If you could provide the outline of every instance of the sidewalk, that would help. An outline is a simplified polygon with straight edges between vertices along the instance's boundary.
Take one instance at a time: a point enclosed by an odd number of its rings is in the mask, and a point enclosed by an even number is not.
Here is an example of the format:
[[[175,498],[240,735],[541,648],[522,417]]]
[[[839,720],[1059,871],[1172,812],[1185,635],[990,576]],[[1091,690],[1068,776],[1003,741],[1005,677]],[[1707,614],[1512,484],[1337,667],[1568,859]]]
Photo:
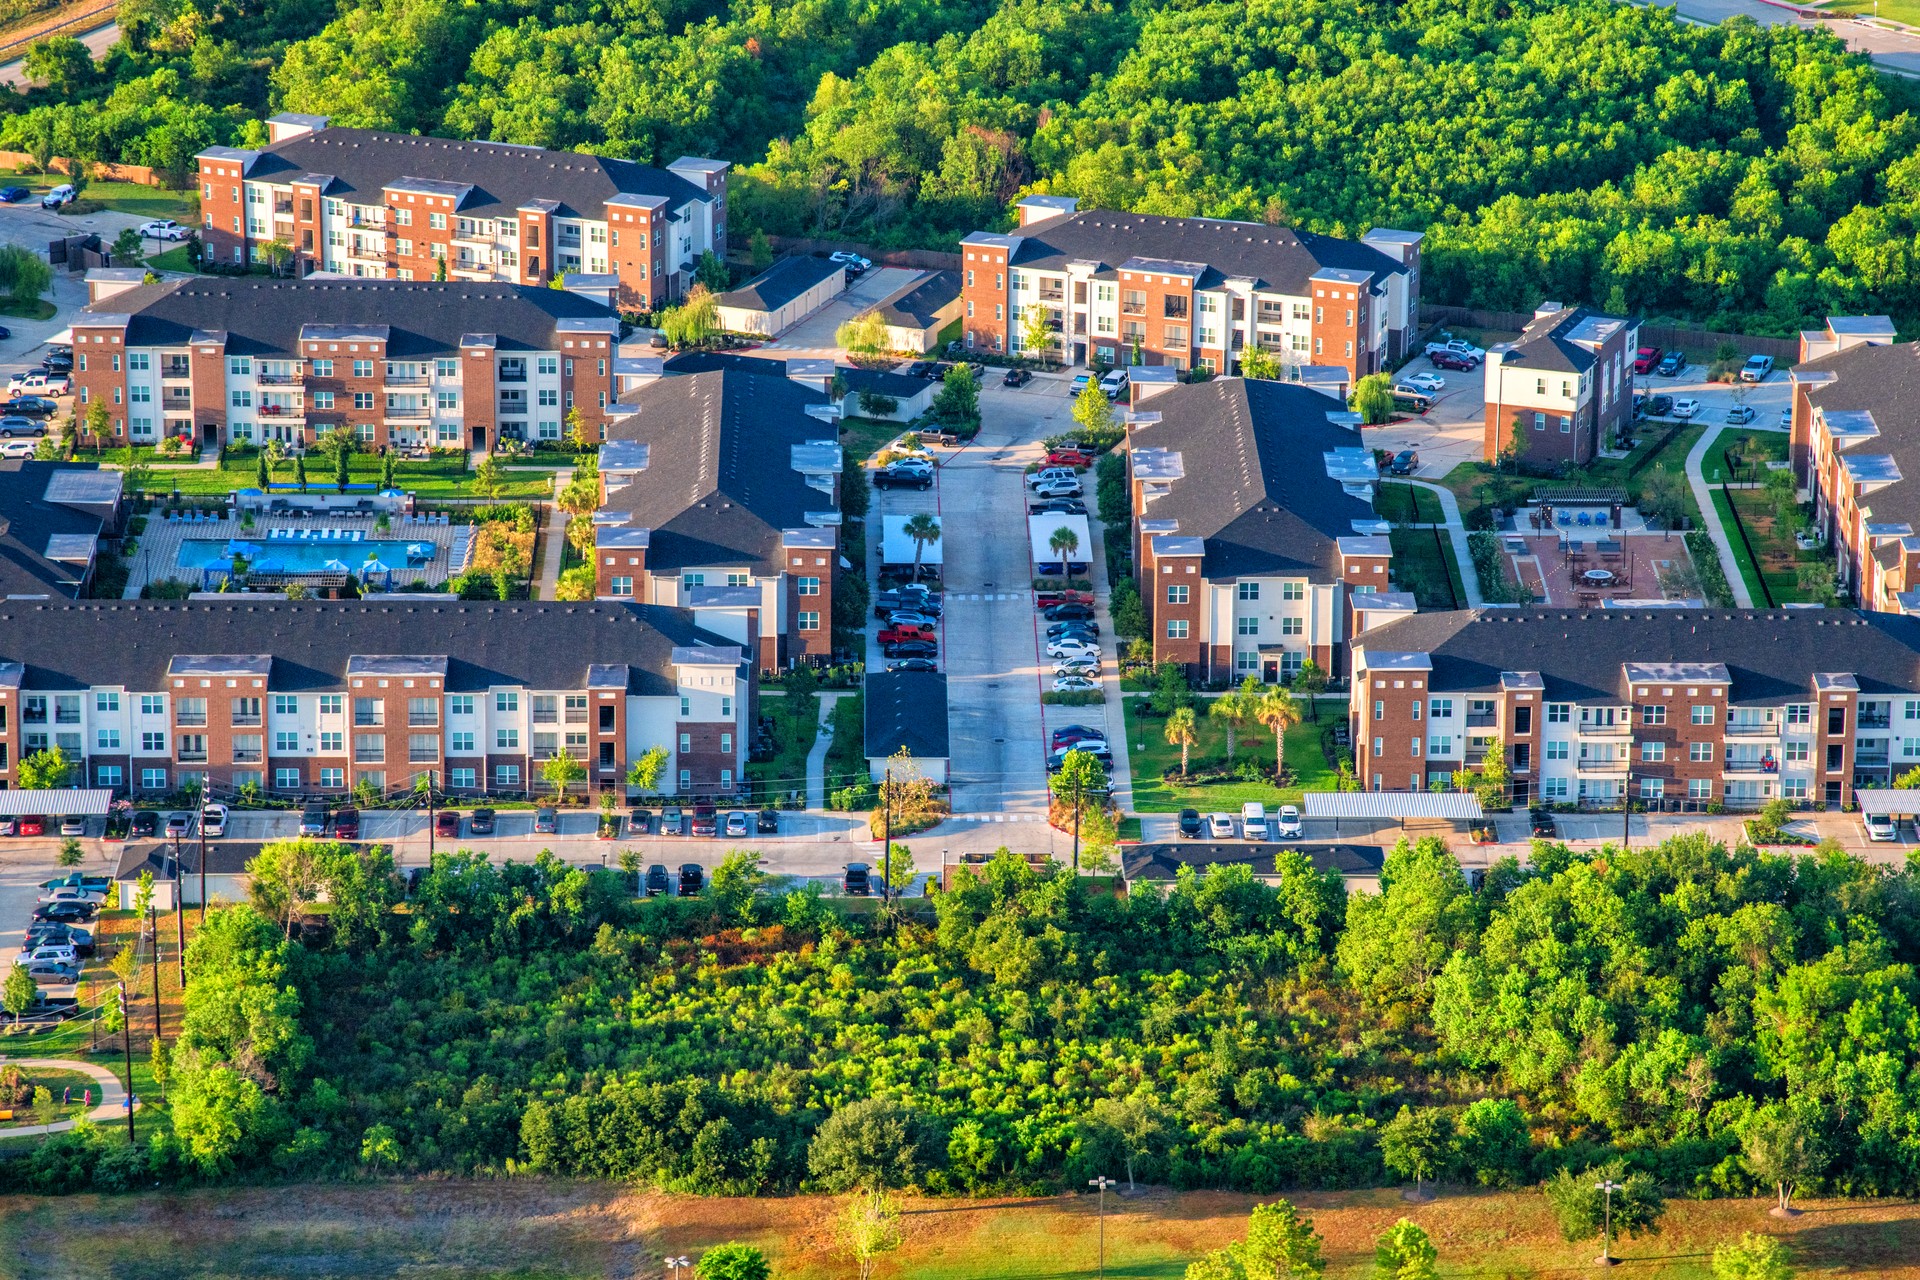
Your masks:
[[[98,1087],[101,1100],[87,1115],[90,1120],[101,1125],[123,1122],[125,1092],[119,1079],[111,1070],[96,1064],[77,1060],[50,1058],[34,1058],[12,1059],[0,1055],[0,1066],[16,1066],[29,1071],[35,1068],[48,1068],[81,1073],[91,1078]],[[76,1122],[70,1119],[45,1125],[31,1125],[0,1130],[0,1139],[51,1134],[73,1129]]]
[[[806,806],[809,811],[818,812],[825,811],[827,804],[827,790],[825,780],[825,761],[832,742],[832,716],[839,700],[850,695],[850,690],[831,691],[823,690],[819,694],[819,729],[817,738],[809,753],[807,761],[806,790]]]
[[[1703,464],[1707,453],[1725,427],[1713,426],[1705,431],[1689,453],[1685,465],[1687,481],[1701,511],[1702,525],[1712,540],[1718,553],[1723,573],[1737,606],[1750,609],[1754,603],[1743,574],[1739,570],[1728,536],[1713,502],[1712,490],[1703,477]]]
[[[532,593],[532,599],[553,600],[557,598],[557,590],[564,558],[566,528],[570,517],[556,504],[550,503],[546,506],[541,533],[537,571],[538,584]],[[559,493],[573,478],[573,468],[566,468],[555,471],[554,493]]]
[[[1447,531],[1457,559],[1467,607],[1478,608],[1484,605],[1468,544],[1463,518],[1455,495],[1445,487],[1433,482],[1409,478],[1406,482],[1434,493],[1439,501],[1445,518]]]

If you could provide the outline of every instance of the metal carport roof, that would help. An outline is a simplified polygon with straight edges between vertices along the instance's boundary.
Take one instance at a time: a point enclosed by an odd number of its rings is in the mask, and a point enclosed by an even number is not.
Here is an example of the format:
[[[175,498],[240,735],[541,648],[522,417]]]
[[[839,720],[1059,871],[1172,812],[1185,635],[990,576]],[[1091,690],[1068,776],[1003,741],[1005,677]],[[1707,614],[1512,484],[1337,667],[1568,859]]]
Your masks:
[[[29,815],[59,816],[78,815],[104,815],[109,811],[113,793],[106,789],[57,789],[53,790],[0,790],[0,815],[12,816]]]
[[[1310,819],[1368,819],[1398,821],[1423,818],[1462,821],[1480,820],[1484,815],[1480,801],[1472,793],[1384,792],[1308,792],[1303,797],[1303,817]]]
[[[1859,789],[1854,794],[1862,814],[1906,817],[1920,815],[1920,790],[1878,789]]]

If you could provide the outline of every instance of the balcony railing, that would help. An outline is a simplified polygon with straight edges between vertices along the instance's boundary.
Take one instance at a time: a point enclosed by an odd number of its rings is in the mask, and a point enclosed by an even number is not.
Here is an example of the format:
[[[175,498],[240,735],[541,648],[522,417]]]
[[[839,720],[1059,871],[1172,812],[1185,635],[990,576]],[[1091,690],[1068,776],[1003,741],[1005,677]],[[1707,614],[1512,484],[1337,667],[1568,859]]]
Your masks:
[[[1139,303],[1123,303],[1121,307],[1121,315],[1136,316],[1144,317],[1147,313],[1147,308],[1145,302]]]
[[[1037,297],[1040,302],[1062,303],[1066,300],[1064,290],[1059,288],[1048,289],[1044,288],[1038,291]]]
[[[191,367],[189,362],[183,361],[169,361],[162,364],[160,372],[163,378],[189,378],[191,374]]]
[[[282,421],[289,420],[305,420],[305,407],[300,405],[263,404],[259,408],[260,415]]]
[[[261,763],[264,755],[260,750],[236,748],[233,752],[233,764],[252,764]]]
[[[350,242],[346,252],[349,257],[384,261],[386,254],[385,244],[370,244],[364,241]]]
[[[426,386],[431,384],[431,375],[423,374],[412,375],[386,375],[383,381],[384,386]]]
[[[385,417],[391,419],[423,419],[431,417],[432,411],[431,406],[423,404],[414,406],[388,406],[383,413]]]
[[[1629,757],[1580,757],[1577,762],[1577,769],[1582,772],[1626,772],[1630,765]]]
[[[1724,771],[1729,774],[1777,774],[1779,767],[1777,760],[1770,758],[1728,758],[1725,762]]]
[[[1869,754],[1865,753],[1857,753],[1853,762],[1856,768],[1890,768],[1890,758],[1888,754],[1882,753]]]
[[[523,382],[527,380],[525,368],[513,369],[502,366],[496,374],[496,380],[502,382]]]
[[[289,373],[262,373],[257,375],[258,384],[270,386],[279,385],[300,385],[304,383],[305,377],[304,373],[299,372]]]
[[[177,760],[181,763],[207,763],[208,757],[205,748],[193,749],[182,747],[178,753]]]
[[[1748,722],[1730,721],[1726,726],[1727,736],[1766,737],[1778,737],[1781,733],[1781,726],[1778,721],[1768,722]]]
[[[1874,715],[1863,713],[1858,718],[1857,726],[1858,730],[1886,730],[1890,728],[1891,720],[1889,714],[1880,714]]]
[[[1623,720],[1612,724],[1590,723],[1583,722],[1579,726],[1578,732],[1583,735],[1618,736],[1626,736],[1632,732],[1632,725],[1630,721]]]
[[[276,215],[284,215],[291,216],[294,208],[292,200],[288,199],[276,199],[274,203],[274,211]]]
[[[1497,723],[1497,716],[1493,713],[1477,713],[1469,712],[1466,716],[1466,726],[1471,727],[1494,727]]]

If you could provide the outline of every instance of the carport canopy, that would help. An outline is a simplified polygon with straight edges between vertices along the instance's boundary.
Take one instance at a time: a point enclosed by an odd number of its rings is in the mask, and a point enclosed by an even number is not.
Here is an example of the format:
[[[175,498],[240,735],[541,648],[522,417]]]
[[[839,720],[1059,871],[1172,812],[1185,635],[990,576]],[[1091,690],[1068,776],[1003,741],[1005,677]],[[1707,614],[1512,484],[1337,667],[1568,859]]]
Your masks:
[[[1864,789],[1854,792],[1861,812],[1866,815],[1896,817],[1913,817],[1920,814],[1920,790],[1876,789]]]
[[[1478,796],[1463,792],[1308,792],[1303,797],[1303,816],[1312,819],[1371,819],[1403,822],[1410,819],[1432,819],[1475,822],[1485,816]]]
[[[0,816],[39,815],[55,817],[81,815],[103,815],[109,812],[113,794],[109,789],[92,789],[0,790]]]

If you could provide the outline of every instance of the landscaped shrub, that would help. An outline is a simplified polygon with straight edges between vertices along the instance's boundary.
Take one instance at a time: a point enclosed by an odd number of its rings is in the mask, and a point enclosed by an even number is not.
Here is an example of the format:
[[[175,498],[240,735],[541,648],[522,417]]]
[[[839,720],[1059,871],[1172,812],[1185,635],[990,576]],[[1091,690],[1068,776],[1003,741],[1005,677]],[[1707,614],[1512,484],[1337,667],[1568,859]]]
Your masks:
[[[1733,607],[1735,598],[1727,581],[1717,548],[1710,535],[1705,530],[1692,530],[1685,534],[1685,544],[1697,572],[1706,604],[1717,607]]]

